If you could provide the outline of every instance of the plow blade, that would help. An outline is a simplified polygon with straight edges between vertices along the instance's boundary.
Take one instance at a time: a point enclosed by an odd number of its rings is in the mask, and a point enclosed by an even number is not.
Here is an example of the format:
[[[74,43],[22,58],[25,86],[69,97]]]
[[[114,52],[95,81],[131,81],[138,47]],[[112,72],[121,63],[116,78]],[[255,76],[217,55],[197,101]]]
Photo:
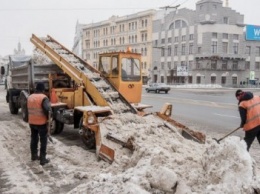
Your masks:
[[[189,139],[195,141],[199,143],[203,143],[204,145],[206,137],[205,134],[204,134],[200,132],[189,129],[188,127],[176,121],[169,117],[165,116],[165,115],[158,112],[157,111],[156,115],[168,123],[180,129],[181,129],[181,134],[184,138]]]

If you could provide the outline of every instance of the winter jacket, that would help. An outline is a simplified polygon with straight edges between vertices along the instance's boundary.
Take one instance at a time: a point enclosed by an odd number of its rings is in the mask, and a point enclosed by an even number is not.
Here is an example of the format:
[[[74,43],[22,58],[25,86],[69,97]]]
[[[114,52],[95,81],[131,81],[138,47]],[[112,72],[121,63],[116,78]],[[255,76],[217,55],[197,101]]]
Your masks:
[[[239,111],[241,119],[241,124],[240,126],[244,128],[245,132],[246,131],[250,130],[260,125],[260,97],[258,96],[252,96],[254,95],[250,92],[244,92],[244,93],[239,103]]]
[[[49,103],[49,101],[46,95],[39,93],[35,93],[31,95],[30,95],[27,102],[28,112],[28,123],[34,125],[42,125],[47,123],[48,117],[48,112],[50,108]]]

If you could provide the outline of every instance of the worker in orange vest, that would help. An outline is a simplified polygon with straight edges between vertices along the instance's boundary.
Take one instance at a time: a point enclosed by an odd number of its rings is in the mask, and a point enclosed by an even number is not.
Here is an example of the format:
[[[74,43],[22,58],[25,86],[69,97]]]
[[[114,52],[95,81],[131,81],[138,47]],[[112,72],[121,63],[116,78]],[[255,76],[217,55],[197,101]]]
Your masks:
[[[260,98],[259,96],[255,96],[250,92],[245,92],[239,89],[240,90],[237,90],[235,94],[238,101],[240,117],[241,117],[241,122],[240,127],[244,129],[245,133],[245,135],[244,139],[247,145],[247,149],[249,152],[250,147],[256,137],[260,145]]]
[[[48,133],[47,125],[48,119],[48,115],[51,110],[50,102],[47,96],[43,93],[45,89],[44,84],[40,82],[36,84],[36,92],[32,94],[28,97],[27,103],[28,111],[28,121],[31,131],[31,140],[30,144],[31,154],[31,159],[32,161],[39,160],[41,165],[46,165],[44,164],[49,163],[50,160],[46,158],[47,141]],[[38,146],[39,136],[40,138],[40,156],[39,158],[38,151]]]

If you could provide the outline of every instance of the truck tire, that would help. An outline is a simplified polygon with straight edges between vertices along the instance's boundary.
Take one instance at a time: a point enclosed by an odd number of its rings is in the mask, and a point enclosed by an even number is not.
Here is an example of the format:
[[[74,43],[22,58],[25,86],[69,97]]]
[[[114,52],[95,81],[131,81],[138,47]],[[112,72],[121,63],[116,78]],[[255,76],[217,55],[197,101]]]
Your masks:
[[[27,106],[23,105],[24,106],[21,106],[22,117],[23,121],[28,122],[28,110]]]
[[[15,102],[12,101],[12,94],[9,93],[9,109],[11,114],[18,114],[18,110],[20,110],[16,107]]]
[[[28,111],[27,104],[27,100],[29,96],[28,92],[27,92],[23,90],[24,91],[21,91],[19,98],[21,108],[22,116],[23,121],[28,122]]]
[[[7,90],[6,98],[6,102],[9,103],[9,92]]]
[[[50,130],[51,134],[59,134],[63,131],[64,127],[64,123],[61,122],[57,120],[53,120],[52,123],[51,128],[51,132]]]
[[[95,149],[96,147],[95,132],[91,131],[91,130],[86,128],[82,126],[83,119],[81,118],[79,125],[80,132],[79,130],[80,137],[82,141],[85,145],[87,148],[88,149]]]

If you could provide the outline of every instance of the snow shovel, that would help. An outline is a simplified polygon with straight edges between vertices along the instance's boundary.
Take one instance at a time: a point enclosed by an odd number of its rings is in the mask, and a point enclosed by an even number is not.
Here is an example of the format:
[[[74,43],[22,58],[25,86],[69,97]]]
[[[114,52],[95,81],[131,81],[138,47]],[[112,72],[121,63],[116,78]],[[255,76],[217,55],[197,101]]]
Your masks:
[[[47,136],[49,140],[53,145],[54,143],[54,142],[51,136],[51,129],[52,119],[51,114],[52,114],[50,110],[48,114],[48,118],[47,129],[48,129]]]
[[[219,139],[213,138],[218,144],[219,142],[227,137],[242,127],[239,127],[235,129],[234,130],[227,134],[223,137]]]

